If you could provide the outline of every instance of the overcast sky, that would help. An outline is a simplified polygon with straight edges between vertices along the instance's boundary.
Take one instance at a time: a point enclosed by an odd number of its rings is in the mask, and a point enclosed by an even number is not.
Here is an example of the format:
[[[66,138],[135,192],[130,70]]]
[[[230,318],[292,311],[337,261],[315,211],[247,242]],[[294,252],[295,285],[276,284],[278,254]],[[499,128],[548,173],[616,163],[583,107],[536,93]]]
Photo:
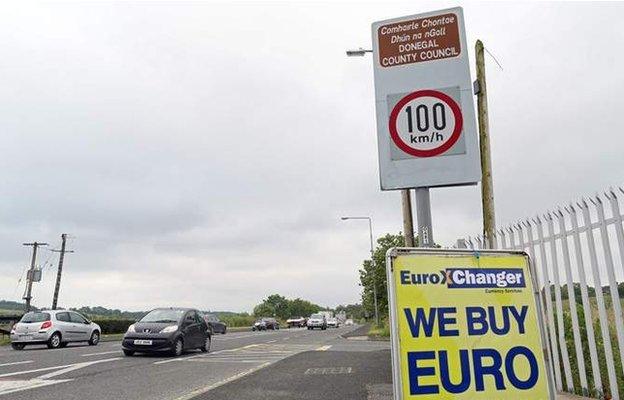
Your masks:
[[[373,21],[455,6],[457,2],[331,3],[53,3],[0,5],[0,299],[20,300],[24,288],[18,281],[29,261],[31,249],[21,243],[36,240],[59,246],[61,232],[73,235],[69,247],[77,252],[67,256],[60,301],[61,306],[99,305],[134,310],[166,305],[195,306],[204,309],[248,311],[264,297],[275,292],[331,306],[360,301],[357,268],[368,255],[368,231],[365,221],[340,221],[340,215],[372,215],[376,234],[401,231],[400,193],[379,190],[371,58],[345,58],[345,48],[371,47],[370,25]],[[504,67],[501,71],[488,55],[487,67],[497,220],[502,225],[623,181],[624,109],[624,31],[618,26],[624,3],[469,3],[463,4],[470,47],[479,37]],[[432,190],[435,241],[444,245],[481,231],[480,191],[478,186]],[[44,280],[33,288],[35,306],[50,306],[58,256],[44,249],[37,260],[44,266]]]

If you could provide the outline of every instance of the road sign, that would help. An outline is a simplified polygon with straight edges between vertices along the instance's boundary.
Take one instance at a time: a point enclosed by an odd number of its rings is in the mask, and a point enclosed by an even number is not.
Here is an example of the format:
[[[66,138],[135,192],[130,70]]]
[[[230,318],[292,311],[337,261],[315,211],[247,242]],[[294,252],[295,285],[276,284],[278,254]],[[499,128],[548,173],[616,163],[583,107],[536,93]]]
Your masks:
[[[381,190],[473,184],[479,181],[481,177],[476,126],[468,55],[462,9],[455,8],[377,22],[372,25],[378,142]]]
[[[392,353],[394,398],[398,400],[413,399],[428,400],[453,399],[487,400],[503,398],[507,400],[554,399],[551,382],[551,374],[545,359],[545,350],[539,301],[534,291],[533,275],[528,256],[522,252],[484,251],[477,253],[459,250],[414,249],[391,249],[387,255],[387,272],[392,340]]]

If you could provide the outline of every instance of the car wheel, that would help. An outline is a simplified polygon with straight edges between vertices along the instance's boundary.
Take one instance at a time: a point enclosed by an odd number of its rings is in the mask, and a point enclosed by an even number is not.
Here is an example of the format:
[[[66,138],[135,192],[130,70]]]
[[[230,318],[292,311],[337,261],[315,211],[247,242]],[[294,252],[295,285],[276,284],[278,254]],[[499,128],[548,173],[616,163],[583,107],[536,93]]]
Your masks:
[[[123,349],[123,352],[125,356],[132,356],[136,353],[134,351],[130,350]]]
[[[89,341],[89,345],[94,346],[98,344],[100,340],[100,335],[98,331],[97,330],[93,332]]]
[[[224,327],[222,334],[225,335],[226,333],[227,328]]]
[[[12,343],[11,346],[14,350],[23,350],[25,346],[25,344],[17,343]]]
[[[171,353],[173,356],[177,356],[176,357],[181,355],[183,351],[183,340],[180,338],[178,338],[174,343]]]
[[[60,333],[56,332],[52,334],[52,336],[48,339],[47,343],[47,347],[50,349],[55,349],[60,347],[61,345],[61,337]]]
[[[211,337],[209,336],[207,336],[203,345],[200,349],[203,352],[209,352],[211,347]]]

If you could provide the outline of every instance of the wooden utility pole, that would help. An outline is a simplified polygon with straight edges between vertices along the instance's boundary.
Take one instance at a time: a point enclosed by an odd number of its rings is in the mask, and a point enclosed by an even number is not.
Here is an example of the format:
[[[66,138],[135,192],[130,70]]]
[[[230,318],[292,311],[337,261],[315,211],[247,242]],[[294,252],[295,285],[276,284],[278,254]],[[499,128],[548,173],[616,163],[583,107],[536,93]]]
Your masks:
[[[47,243],[35,242],[30,243],[23,243],[24,246],[33,246],[33,251],[31,261],[30,269],[28,270],[27,277],[27,283],[26,290],[25,294],[23,298],[26,302],[25,307],[26,312],[29,312],[31,308],[32,290],[32,285],[34,276],[35,264],[36,260],[37,250],[39,246],[47,246]]]
[[[483,232],[485,239],[485,244],[487,248],[496,248],[495,237],[496,224],[495,220],[494,199],[492,175],[492,167],[490,145],[487,94],[486,80],[485,73],[484,50],[483,43],[478,39],[475,45],[476,59],[476,67],[477,75],[476,88],[478,111],[478,119],[482,177],[481,185],[482,193],[483,227]]]
[[[414,247],[414,240],[413,217],[410,194],[410,189],[402,189],[401,192],[402,207],[403,223],[403,227],[405,243],[405,247]]]
[[[65,253],[73,253],[73,251],[66,251],[66,244],[67,234],[61,234],[62,242],[60,250],[51,250],[51,251],[60,253],[57,274],[57,276],[53,298],[52,307],[52,311],[57,309],[58,298],[60,287],[64,258]]]

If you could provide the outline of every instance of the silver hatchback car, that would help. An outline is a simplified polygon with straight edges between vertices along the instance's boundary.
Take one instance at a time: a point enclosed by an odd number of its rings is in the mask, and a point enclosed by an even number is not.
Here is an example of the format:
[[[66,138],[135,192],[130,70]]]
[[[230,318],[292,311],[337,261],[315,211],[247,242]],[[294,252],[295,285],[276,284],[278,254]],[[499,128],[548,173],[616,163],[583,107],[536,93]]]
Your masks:
[[[97,345],[100,340],[101,330],[100,326],[90,321],[80,314],[74,311],[62,310],[46,310],[35,312],[29,312],[24,315],[19,322],[14,325],[10,334],[12,348],[16,350],[22,350],[26,345],[41,344],[46,344],[50,349],[64,347],[70,342],[87,342],[91,345]]]

